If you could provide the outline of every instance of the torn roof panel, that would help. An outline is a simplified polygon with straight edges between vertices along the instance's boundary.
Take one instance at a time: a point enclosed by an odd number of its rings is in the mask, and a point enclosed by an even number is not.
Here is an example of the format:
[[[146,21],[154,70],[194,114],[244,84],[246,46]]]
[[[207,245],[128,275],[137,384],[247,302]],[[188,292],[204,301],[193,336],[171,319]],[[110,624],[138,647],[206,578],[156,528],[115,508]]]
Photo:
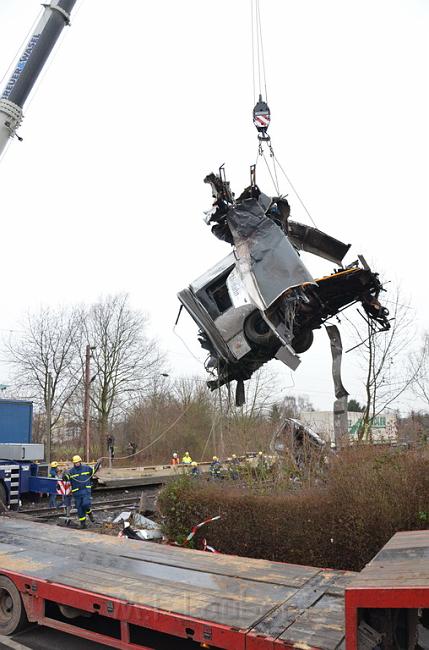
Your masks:
[[[264,311],[289,289],[306,284],[315,284],[314,280],[285,234],[275,222],[266,216],[263,209],[256,199],[249,199],[229,209],[226,218],[233,237],[238,268],[244,284],[253,303],[260,309]]]

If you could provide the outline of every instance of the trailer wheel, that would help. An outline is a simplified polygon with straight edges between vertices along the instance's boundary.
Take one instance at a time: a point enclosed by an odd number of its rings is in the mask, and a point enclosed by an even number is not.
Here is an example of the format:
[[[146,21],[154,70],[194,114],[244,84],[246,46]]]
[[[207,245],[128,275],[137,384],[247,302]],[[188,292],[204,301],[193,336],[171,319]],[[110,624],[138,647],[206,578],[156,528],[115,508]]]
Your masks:
[[[6,510],[7,508],[7,495],[6,490],[4,485],[0,481],[0,510]]]
[[[28,625],[28,621],[24,606],[19,592],[15,585],[10,579],[5,576],[0,576],[0,634],[5,635],[10,635],[23,629]]]

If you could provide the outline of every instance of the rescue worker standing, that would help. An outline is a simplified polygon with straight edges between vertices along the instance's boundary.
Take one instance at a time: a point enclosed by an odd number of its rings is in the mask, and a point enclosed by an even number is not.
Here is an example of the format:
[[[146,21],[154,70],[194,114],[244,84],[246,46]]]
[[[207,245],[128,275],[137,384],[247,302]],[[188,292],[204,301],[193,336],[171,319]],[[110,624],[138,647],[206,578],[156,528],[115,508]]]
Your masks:
[[[51,478],[58,478],[58,465],[59,465],[57,461],[53,461],[50,463],[49,476]],[[56,492],[54,493],[50,493],[49,496],[49,507],[54,508],[55,508],[60,506],[57,506],[57,496]]]
[[[232,454],[228,469],[232,480],[237,480],[239,477],[239,461],[237,458],[236,454]]]
[[[80,455],[74,455],[72,461],[74,466],[64,473],[62,479],[71,483],[72,490],[71,490],[75,503],[81,528],[86,528],[86,517],[88,516],[91,521],[95,520],[91,508],[91,480],[95,470],[91,466],[83,464]]]
[[[172,455],[172,458],[170,464],[174,466],[174,465],[178,465],[180,462],[180,460],[177,453],[175,451]]]
[[[212,463],[211,461],[210,468],[210,473],[212,478],[217,479],[221,478],[221,464],[217,456],[213,456]]]
[[[189,466],[192,462],[192,459],[188,451],[187,450],[182,458],[182,464],[189,464]]]
[[[262,479],[266,479],[267,477],[267,473],[268,467],[267,460],[265,456],[262,451],[258,451],[257,462],[257,470],[259,474],[259,475]]]

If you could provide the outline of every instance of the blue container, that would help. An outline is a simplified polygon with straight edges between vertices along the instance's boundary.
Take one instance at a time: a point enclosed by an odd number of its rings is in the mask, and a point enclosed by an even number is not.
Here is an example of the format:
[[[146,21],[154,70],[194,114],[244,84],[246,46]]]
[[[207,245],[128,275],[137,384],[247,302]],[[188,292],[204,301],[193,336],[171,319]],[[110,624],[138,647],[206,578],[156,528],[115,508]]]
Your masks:
[[[0,443],[31,443],[32,433],[32,422],[33,406],[32,402],[24,401],[0,399]]]

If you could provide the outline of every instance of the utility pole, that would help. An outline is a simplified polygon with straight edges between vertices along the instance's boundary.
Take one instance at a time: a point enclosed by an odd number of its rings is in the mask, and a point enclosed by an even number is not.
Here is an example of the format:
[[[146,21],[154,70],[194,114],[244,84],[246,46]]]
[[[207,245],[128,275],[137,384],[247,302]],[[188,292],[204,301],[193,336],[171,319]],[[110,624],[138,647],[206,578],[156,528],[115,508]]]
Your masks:
[[[86,346],[85,365],[84,396],[84,429],[86,448],[86,462],[88,463],[90,460],[90,386],[91,382],[90,371],[91,347],[89,344]]]
[[[48,372],[47,377],[47,388],[46,411],[46,425],[47,429],[46,434],[46,459],[47,463],[51,463],[51,434],[52,412],[52,376],[51,372]]]

